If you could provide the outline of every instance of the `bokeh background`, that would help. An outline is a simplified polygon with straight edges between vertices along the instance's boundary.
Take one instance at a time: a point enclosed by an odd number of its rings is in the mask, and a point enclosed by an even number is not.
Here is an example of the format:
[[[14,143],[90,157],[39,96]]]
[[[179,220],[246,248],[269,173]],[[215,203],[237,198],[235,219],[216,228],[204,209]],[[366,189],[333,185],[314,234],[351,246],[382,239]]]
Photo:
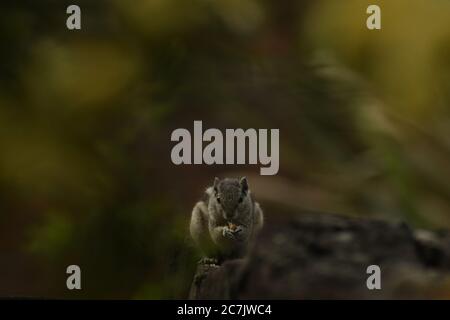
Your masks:
[[[279,214],[296,214],[301,208],[345,214],[403,220],[418,228],[450,228],[450,2],[446,0],[296,0],[277,1],[261,0],[92,0],[1,1],[0,13],[0,297],[119,298],[186,298],[197,259],[189,243],[187,227],[192,206],[214,177],[246,175],[266,213],[267,224]],[[174,166],[170,159],[170,133],[177,128],[192,128],[194,120],[202,120],[205,128],[280,128],[280,170],[277,176],[259,176],[259,166]],[[67,265],[76,264],[82,268],[82,291],[68,291],[65,286]],[[366,7],[376,3],[382,8],[382,31],[369,31],[366,27]],[[66,30],[66,7],[77,3],[82,9],[82,31]]]

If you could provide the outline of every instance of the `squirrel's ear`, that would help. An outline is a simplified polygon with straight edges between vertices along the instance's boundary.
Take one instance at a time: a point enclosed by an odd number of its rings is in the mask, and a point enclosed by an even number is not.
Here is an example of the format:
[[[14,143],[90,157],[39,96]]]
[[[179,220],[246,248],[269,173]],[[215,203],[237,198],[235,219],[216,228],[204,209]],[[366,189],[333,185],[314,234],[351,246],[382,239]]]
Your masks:
[[[248,190],[248,182],[246,177],[242,177],[240,180],[241,188],[242,186],[242,191],[246,193]]]
[[[216,189],[219,183],[220,180],[217,176],[216,178],[215,176],[214,181],[213,187]]]

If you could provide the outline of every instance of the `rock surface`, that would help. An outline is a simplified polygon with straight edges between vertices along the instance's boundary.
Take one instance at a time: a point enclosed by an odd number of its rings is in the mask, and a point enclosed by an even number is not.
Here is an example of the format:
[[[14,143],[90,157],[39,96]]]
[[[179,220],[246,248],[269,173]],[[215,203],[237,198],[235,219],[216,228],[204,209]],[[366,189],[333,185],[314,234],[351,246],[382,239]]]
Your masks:
[[[245,258],[226,261],[221,266],[209,265],[199,265],[190,292],[190,299],[322,299],[435,298],[450,298],[450,234],[446,232],[431,232],[411,229],[405,224],[375,220],[351,218],[342,216],[318,213],[304,213],[265,226],[254,246]],[[376,264],[381,268],[381,290],[368,290],[366,283],[368,277],[367,266]]]

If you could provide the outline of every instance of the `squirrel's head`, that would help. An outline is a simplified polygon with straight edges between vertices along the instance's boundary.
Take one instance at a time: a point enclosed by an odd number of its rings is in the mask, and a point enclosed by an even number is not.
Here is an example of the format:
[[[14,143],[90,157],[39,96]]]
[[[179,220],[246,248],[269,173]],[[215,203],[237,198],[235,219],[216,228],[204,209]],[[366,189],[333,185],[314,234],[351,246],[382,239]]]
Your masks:
[[[244,211],[251,206],[251,200],[249,194],[249,189],[246,177],[244,177],[237,179],[226,178],[221,180],[216,177],[213,186],[213,201],[217,211],[221,213],[224,219],[231,221],[237,217],[238,213]]]

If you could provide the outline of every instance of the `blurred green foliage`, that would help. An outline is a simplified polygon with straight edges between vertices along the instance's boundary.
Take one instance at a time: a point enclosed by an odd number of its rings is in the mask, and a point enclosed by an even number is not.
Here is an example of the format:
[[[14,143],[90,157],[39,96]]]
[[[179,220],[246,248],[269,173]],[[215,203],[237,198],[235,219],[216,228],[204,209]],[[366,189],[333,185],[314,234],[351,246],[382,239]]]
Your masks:
[[[285,206],[304,207],[335,212],[402,219],[421,227],[450,227],[450,2],[444,0],[346,1],[193,0],[77,1],[82,10],[82,31],[68,31],[65,27],[67,1],[46,0],[38,1],[5,1],[0,6],[0,161],[0,295],[101,298],[185,298],[196,262],[187,238],[187,223],[192,205],[214,175],[248,174],[259,195],[269,217]],[[199,118],[209,127],[228,128],[244,127],[281,128],[281,169],[278,177],[256,178],[257,168],[217,167],[175,167],[170,161],[170,132],[179,127],[189,127]],[[65,266],[76,263],[83,269],[83,292],[75,293],[65,290]],[[375,3],[382,7],[382,31],[369,31],[365,26],[367,5]]]

